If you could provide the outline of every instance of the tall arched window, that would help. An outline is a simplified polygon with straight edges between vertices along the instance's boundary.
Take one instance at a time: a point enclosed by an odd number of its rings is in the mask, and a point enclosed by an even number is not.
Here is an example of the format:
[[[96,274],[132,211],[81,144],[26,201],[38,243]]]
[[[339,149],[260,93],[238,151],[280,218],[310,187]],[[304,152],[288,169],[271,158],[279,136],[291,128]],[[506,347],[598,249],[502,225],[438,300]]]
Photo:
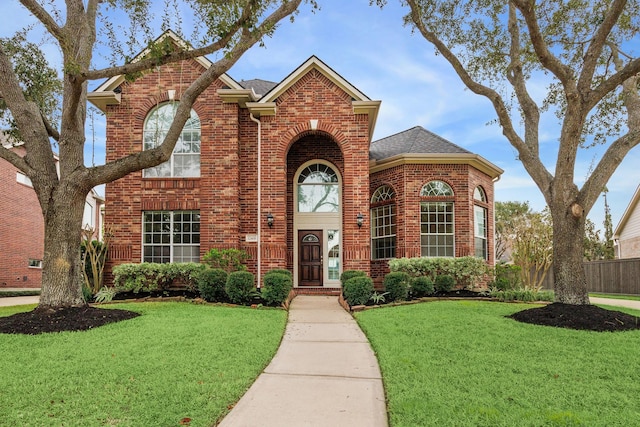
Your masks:
[[[455,253],[454,248],[454,204],[453,199],[454,193],[451,187],[447,183],[437,180],[433,180],[423,186],[420,193],[421,199],[421,255],[424,257],[453,257]]]
[[[337,174],[330,166],[320,163],[316,163],[310,165],[301,171],[297,183],[297,198],[298,212],[310,213],[311,212],[339,212],[339,183]]]
[[[171,157],[168,161],[155,167],[146,169],[142,172],[144,177],[200,177],[200,151],[201,129],[199,117],[192,109],[191,114],[184,126],[180,136],[177,141]],[[169,102],[160,105],[152,110],[145,120],[143,137],[144,141],[144,150],[155,148],[163,142],[175,115],[178,106],[177,102]]]
[[[479,205],[487,203],[486,194],[482,187],[479,186],[474,189],[474,250],[475,256],[485,259],[488,259],[487,230],[487,207]]]
[[[387,185],[383,185],[374,192],[371,199],[371,211],[370,209],[372,259],[379,259],[394,258],[396,253],[396,211],[395,194],[394,189]]]

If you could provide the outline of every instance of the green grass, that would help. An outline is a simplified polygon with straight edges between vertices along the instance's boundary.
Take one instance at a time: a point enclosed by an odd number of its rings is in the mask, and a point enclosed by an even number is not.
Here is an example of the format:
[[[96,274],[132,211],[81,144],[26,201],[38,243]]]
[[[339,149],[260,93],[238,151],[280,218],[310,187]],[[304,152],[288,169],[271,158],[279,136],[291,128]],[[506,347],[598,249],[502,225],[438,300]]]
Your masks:
[[[0,382],[0,426],[177,426],[185,418],[191,418],[190,426],[209,426],[229,411],[228,407],[238,400],[273,357],[282,337],[286,321],[286,312],[279,310],[261,310],[175,303],[145,303],[141,304],[115,304],[108,307],[131,310],[143,314],[137,318],[82,332],[70,332],[32,336],[0,334],[0,358],[2,369]],[[0,316],[27,310],[34,306],[0,308]]]
[[[443,301],[378,309],[357,313],[357,320],[367,335],[378,357],[383,375],[391,426],[619,426],[640,425],[640,359],[637,352],[640,347],[640,331],[600,333],[553,328],[520,323],[504,317],[533,305],[494,303],[471,301]]]
[[[627,300],[640,301],[640,296],[636,295],[631,295],[613,294],[593,293],[589,293],[589,296],[592,297],[605,298],[614,299]]]

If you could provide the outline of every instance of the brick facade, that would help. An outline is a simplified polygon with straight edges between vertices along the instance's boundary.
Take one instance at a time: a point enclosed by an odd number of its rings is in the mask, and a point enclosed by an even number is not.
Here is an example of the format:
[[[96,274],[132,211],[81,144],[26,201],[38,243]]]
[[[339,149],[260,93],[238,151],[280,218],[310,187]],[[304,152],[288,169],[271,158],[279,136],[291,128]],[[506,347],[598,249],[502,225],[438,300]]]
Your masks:
[[[337,229],[340,235],[340,270],[359,269],[378,277],[385,271],[386,262],[371,262],[369,215],[371,193],[383,182],[396,189],[398,200],[398,256],[416,256],[420,254],[420,187],[431,179],[446,180],[455,190],[456,255],[467,255],[473,250],[473,188],[481,184],[489,197],[487,205],[492,219],[493,184],[490,177],[468,165],[437,165],[407,164],[370,174],[369,145],[379,102],[369,100],[317,59],[311,59],[264,96],[255,94],[229,79],[222,78],[203,92],[193,107],[201,122],[200,178],[144,178],[140,171],[106,186],[106,222],[114,234],[107,269],[108,274],[117,264],[142,261],[142,217],[146,210],[200,210],[200,257],[212,248],[237,248],[246,250],[251,257],[248,263],[250,271],[263,274],[272,268],[298,269],[298,230],[317,228],[329,237]],[[154,107],[169,100],[169,94],[175,92],[175,99],[204,70],[202,62],[192,60],[163,66],[132,83],[113,81],[99,89],[106,92],[117,88],[118,100],[102,107],[107,116],[107,162],[141,149],[145,118]],[[339,177],[340,205],[336,214],[317,214],[317,226],[313,215],[297,213],[296,178],[302,167],[315,162],[330,166]],[[274,217],[273,226],[266,226],[267,213]],[[365,221],[360,228],[356,220],[360,212]],[[339,282],[328,283],[325,275],[325,287],[339,286]],[[258,193],[262,194],[258,212]]]

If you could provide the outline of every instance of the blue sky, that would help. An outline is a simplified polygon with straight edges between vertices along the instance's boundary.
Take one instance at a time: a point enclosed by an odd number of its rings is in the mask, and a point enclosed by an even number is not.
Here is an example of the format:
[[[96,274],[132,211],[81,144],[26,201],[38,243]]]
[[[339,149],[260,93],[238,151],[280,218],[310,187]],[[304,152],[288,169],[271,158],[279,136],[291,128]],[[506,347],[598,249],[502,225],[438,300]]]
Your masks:
[[[502,135],[499,126],[487,124],[496,118],[489,100],[467,91],[445,59],[435,55],[432,47],[420,36],[401,24],[406,11],[392,0],[384,9],[369,5],[369,0],[321,0],[321,10],[311,14],[309,6],[303,6],[294,23],[283,21],[273,37],[265,39],[265,47],[253,46],[227,74],[239,81],[257,78],[279,82],[313,54],[372,99],[383,101],[373,139],[378,139],[419,125],[485,158],[506,171],[496,185],[496,201],[529,201],[534,210],[542,210],[545,205],[543,197],[516,157],[516,152]],[[615,228],[640,180],[640,149],[636,148],[629,153],[608,184],[608,198]],[[541,153],[547,167],[553,167],[558,133],[558,123],[553,115],[543,121]],[[95,121],[95,138],[89,125],[87,129],[88,143],[86,153],[88,164],[94,154],[96,164],[104,163],[104,119],[98,116]],[[2,6],[5,25],[0,30],[0,37],[8,36],[16,29],[32,20],[22,9],[13,2]],[[603,149],[586,150],[579,158],[575,182],[580,186],[593,162],[598,160]],[[604,210],[601,199],[588,216],[602,229]],[[533,93],[539,101],[544,94],[544,81],[537,81]],[[55,59],[57,53],[52,49],[49,53]]]

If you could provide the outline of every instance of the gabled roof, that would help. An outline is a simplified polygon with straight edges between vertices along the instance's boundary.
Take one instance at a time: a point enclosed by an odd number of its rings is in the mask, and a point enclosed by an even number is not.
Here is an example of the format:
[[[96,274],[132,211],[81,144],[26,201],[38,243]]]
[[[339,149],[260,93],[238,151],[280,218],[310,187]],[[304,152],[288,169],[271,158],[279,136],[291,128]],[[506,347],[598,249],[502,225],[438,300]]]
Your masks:
[[[629,204],[623,214],[618,225],[617,226],[613,234],[613,238],[615,239],[619,238],[622,232],[628,221],[637,207],[637,206],[640,201],[640,184],[636,190],[631,199]]]
[[[374,172],[405,164],[467,164],[490,176],[493,180],[497,180],[504,171],[484,158],[465,149],[419,126],[407,130],[373,142],[370,147],[370,172]]]
[[[121,103],[121,97],[120,93],[117,89],[125,80],[124,75],[118,75],[110,78],[104,82],[94,91],[88,94],[88,100],[104,112],[107,105],[115,105]],[[192,49],[188,43],[171,30],[167,30],[151,44],[159,43],[168,38],[179,48],[187,51]],[[244,89],[237,82],[225,73],[218,78],[227,86],[232,89]],[[212,62],[203,55],[194,59],[206,69],[212,66]],[[135,57],[131,62],[137,62],[146,57],[149,53],[151,49],[147,48]]]
[[[415,127],[381,139],[371,143],[369,158],[375,160],[383,160],[401,154],[449,154],[458,153],[471,154],[471,152],[458,146],[451,142],[427,130],[420,126]]]
[[[318,71],[351,97],[353,106],[354,114],[367,114],[369,117],[369,139],[373,134],[381,101],[372,100],[350,83],[321,60],[315,56],[312,56],[303,63],[278,84],[274,86],[256,102],[246,102],[246,106],[255,116],[266,115],[272,115],[276,114],[276,99],[291,87],[301,78],[309,72],[314,69]]]

